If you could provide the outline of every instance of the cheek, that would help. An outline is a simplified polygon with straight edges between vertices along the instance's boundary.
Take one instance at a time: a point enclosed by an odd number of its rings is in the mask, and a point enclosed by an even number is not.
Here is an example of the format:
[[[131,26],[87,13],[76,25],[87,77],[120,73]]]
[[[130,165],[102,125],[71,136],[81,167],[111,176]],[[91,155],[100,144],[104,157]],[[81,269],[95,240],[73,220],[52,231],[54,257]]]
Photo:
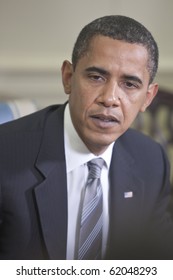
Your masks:
[[[82,91],[78,89],[80,91],[71,92],[70,96],[69,97],[69,104],[72,118],[76,125],[77,126],[84,126],[85,122],[87,118],[86,118],[88,111],[90,107],[90,105],[89,101],[87,97]]]
[[[134,112],[139,112],[141,108],[144,104],[146,100],[147,96],[147,90],[146,88],[146,92],[145,89],[141,91],[138,91],[133,95],[128,96],[129,109],[136,111]]]
[[[122,105],[122,109],[124,117],[124,121],[127,125],[131,125],[140,111],[142,104],[143,106],[144,101],[140,99],[141,100],[137,100],[136,98],[136,100],[125,102],[123,106]]]
[[[137,108],[140,108],[143,103],[145,102],[146,96],[146,92],[140,91],[139,93],[137,90],[137,92],[131,95],[127,96],[128,102],[131,106],[133,106]]]
[[[91,90],[89,86],[85,83],[82,84],[78,82],[79,83],[74,83],[74,87],[73,87],[69,97],[69,102],[73,108],[82,114],[86,114],[86,113],[95,102],[95,94],[93,94],[93,90]],[[75,113],[77,113],[76,111]]]

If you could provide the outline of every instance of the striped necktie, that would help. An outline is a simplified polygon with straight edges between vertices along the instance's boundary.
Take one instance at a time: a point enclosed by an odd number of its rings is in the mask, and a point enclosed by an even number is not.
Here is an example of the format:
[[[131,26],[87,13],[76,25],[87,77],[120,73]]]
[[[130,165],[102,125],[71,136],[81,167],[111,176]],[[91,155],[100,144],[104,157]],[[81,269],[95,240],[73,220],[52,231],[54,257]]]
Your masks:
[[[78,250],[78,255],[77,259],[101,259],[102,239],[102,230],[103,222],[102,220],[103,216],[102,211],[103,213],[103,204],[102,189],[100,180],[101,170],[105,161],[101,158],[97,158],[92,160],[88,163],[89,173],[82,204],[81,216],[80,225],[79,239]]]

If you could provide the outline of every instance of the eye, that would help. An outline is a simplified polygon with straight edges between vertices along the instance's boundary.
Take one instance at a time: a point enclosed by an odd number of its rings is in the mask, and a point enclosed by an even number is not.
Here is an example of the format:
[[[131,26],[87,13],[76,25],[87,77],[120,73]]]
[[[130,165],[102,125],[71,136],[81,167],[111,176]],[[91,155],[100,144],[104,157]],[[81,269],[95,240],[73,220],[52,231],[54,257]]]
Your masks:
[[[130,89],[134,89],[139,88],[139,85],[136,83],[128,81],[127,81],[123,83],[125,84],[125,86]]]
[[[92,74],[88,74],[88,77],[93,81],[100,82],[105,81],[105,78],[99,74],[90,73]]]

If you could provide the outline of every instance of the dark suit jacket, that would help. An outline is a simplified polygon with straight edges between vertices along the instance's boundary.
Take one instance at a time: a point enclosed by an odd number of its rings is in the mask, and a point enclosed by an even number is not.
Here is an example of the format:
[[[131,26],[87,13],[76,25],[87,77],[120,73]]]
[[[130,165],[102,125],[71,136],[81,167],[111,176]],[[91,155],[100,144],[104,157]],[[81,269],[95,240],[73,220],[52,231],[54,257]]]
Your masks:
[[[0,130],[0,259],[66,259],[67,220],[67,187],[63,132],[63,119],[65,105],[61,106],[55,105],[15,121],[1,125]],[[114,146],[110,170],[110,231],[107,258],[112,259],[163,259],[173,258],[173,230],[169,215],[165,214],[169,197],[169,170],[167,161],[162,148],[147,137],[129,129],[125,134],[118,139]],[[128,198],[124,197],[125,192],[132,192],[134,197]]]

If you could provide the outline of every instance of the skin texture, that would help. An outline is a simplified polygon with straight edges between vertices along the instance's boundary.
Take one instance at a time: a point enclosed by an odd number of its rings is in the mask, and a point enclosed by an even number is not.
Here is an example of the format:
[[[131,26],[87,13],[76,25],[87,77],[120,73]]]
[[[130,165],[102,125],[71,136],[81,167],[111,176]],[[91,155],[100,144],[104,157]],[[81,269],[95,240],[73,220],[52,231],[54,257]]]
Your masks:
[[[91,152],[97,155],[103,154],[107,147],[125,132],[129,128],[139,112],[144,112],[150,104],[158,91],[158,85],[155,83],[149,84],[149,73],[147,68],[148,56],[147,50],[141,45],[137,44],[132,44],[100,35],[93,38],[90,44],[88,51],[78,62],[74,70],[73,65],[67,60],[63,62],[62,69],[62,77],[65,93],[69,95],[69,106],[73,124],[80,137]]]

